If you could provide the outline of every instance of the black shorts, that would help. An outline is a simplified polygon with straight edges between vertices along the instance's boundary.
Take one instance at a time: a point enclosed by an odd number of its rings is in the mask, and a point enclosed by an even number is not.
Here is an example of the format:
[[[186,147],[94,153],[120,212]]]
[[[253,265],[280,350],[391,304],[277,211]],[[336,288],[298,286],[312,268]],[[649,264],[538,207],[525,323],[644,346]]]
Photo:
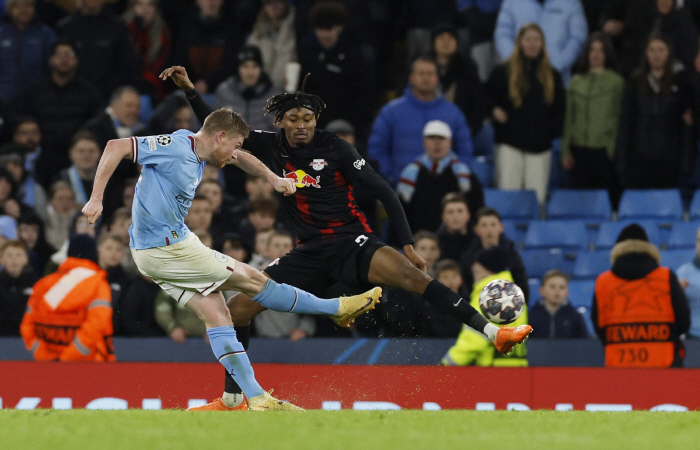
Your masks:
[[[339,283],[343,285],[361,289],[357,293],[367,290],[369,286],[368,274],[372,257],[377,250],[385,245],[375,236],[370,234],[342,237],[335,240],[302,245],[296,247],[281,258],[272,262],[264,271],[270,278],[279,283],[285,283],[304,290],[318,296],[325,296],[330,287]]]

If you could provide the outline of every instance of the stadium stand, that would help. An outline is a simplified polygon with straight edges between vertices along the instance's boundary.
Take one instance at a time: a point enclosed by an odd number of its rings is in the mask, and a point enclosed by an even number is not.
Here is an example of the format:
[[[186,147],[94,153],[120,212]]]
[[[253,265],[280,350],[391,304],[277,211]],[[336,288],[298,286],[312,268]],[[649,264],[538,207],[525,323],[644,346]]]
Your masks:
[[[539,208],[534,190],[521,190],[509,191],[494,189],[485,189],[484,194],[485,204],[498,210],[501,215],[502,219],[512,219],[521,223],[524,221],[536,220],[539,216]]]
[[[576,280],[585,280],[594,279],[601,273],[611,268],[610,255],[610,250],[598,250],[600,251],[588,252],[579,252],[574,265],[572,277]]]
[[[612,211],[611,204],[607,190],[576,190],[560,189],[552,192],[550,199],[547,205],[547,219],[581,219],[593,221],[606,221],[610,220]]]
[[[636,219],[681,220],[683,215],[683,208],[680,193],[677,189],[649,189],[645,190],[629,189],[624,192],[621,199],[618,214],[620,220],[629,219]]]
[[[651,220],[624,220],[626,221],[612,222],[605,222],[601,224],[595,243],[595,250],[608,249],[613,247],[620,232],[623,228],[631,223],[635,222],[639,224],[644,228],[651,243],[658,246],[661,242],[659,231],[658,223]]]
[[[668,267],[675,272],[682,265],[693,260],[695,256],[695,249],[693,248],[691,249],[678,249],[662,251],[660,252],[661,258],[661,266],[665,266]]]
[[[553,268],[562,268],[565,264],[563,253],[560,249],[527,249],[520,252],[521,259],[522,259],[525,266],[528,277],[541,278],[544,274],[544,273]]]
[[[573,280],[569,282],[569,301],[583,316],[590,336],[595,336],[595,332],[591,318],[590,312],[595,286],[595,280]]]
[[[668,241],[668,250],[674,249],[695,248],[697,232],[700,227],[700,222],[694,221],[692,222],[677,222],[673,224]]]

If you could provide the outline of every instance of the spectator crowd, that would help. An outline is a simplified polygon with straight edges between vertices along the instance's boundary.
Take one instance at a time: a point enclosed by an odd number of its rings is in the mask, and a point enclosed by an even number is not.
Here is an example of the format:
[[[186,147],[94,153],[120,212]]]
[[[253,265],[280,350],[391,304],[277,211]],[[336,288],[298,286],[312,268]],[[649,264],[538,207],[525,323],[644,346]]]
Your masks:
[[[522,287],[530,307],[524,319],[535,325],[535,338],[577,338],[590,336],[579,312],[568,303],[567,276],[557,270],[545,273],[539,293],[529,291],[527,270],[512,236],[506,235],[498,204],[484,204],[484,189],[533,190],[543,211],[552,189],[607,189],[615,210],[624,189],[677,188],[687,200],[700,185],[700,170],[696,162],[700,116],[700,0],[343,0],[0,0],[0,336],[22,336],[37,358],[112,360],[111,336],[167,336],[179,343],[205,334],[202,322],[138,272],[128,249],[132,202],[140,168],[128,160],[121,162],[105,191],[103,216],[94,228],[79,213],[90,194],[100,155],[109,139],[167,134],[179,129],[197,130],[200,126],[183,93],[157,76],[170,65],[184,65],[197,90],[215,107],[231,106],[256,130],[277,131],[272,117],[263,115],[263,106],[272,95],[299,90],[307,72],[306,91],[321,97],[327,105],[317,125],[349,141],[396,190],[415,236],[415,249],[426,261],[429,274],[477,305],[479,287],[496,278],[509,278]],[[209,247],[261,269],[293,248],[295,241],[270,184],[229,165],[221,170],[208,165],[185,223]],[[255,336],[298,340],[313,336],[459,337],[444,364],[503,365],[484,340],[413,295],[389,288],[377,310],[359,319],[351,330],[338,329],[327,318],[267,312],[254,319]],[[696,258],[671,277],[676,307],[685,288],[691,305],[675,312],[700,318],[700,260]],[[397,243],[381,207],[369,192],[357,185],[356,198],[372,229],[391,245]],[[681,356],[679,336],[688,330],[699,337],[698,324],[685,317],[672,336],[674,362]],[[87,287],[73,296],[65,285],[60,297],[50,287],[76,275]],[[509,365],[528,364],[524,348]],[[652,249],[651,254],[650,271],[659,266]]]

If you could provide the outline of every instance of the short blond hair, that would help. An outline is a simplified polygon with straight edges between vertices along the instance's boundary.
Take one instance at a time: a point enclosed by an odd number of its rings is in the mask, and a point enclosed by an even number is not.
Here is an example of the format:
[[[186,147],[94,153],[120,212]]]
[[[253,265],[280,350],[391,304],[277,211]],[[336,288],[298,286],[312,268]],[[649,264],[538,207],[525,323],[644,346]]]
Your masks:
[[[239,134],[245,138],[249,137],[250,127],[241,116],[230,108],[225,107],[217,110],[208,115],[205,119],[202,129],[205,133],[212,135],[217,133],[220,131],[224,131],[228,134],[233,135]]]

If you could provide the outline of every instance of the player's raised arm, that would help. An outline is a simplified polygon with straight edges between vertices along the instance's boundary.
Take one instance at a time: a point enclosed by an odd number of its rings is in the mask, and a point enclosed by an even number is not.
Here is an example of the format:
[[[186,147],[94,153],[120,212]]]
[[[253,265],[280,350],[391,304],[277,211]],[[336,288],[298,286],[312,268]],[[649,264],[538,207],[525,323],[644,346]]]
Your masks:
[[[293,195],[296,191],[296,187],[293,180],[278,176],[266,166],[255,156],[243,150],[237,150],[234,155],[234,159],[232,163],[248,173],[256,176],[263,177],[274,187],[276,191],[281,193],[286,196]]]
[[[170,77],[176,85],[184,92],[198,120],[203,123],[207,116],[213,112],[214,110],[202,97],[196,89],[194,85],[189,78],[185,68],[181,66],[174,66],[165,69],[159,76],[163,81]]]
[[[92,193],[90,199],[84,206],[82,212],[88,219],[90,224],[94,224],[101,214],[103,207],[102,203],[104,191],[107,183],[122,159],[128,158],[134,161],[136,157],[135,148],[136,144],[133,138],[123,138],[125,139],[110,140],[107,144],[97,167]]]

